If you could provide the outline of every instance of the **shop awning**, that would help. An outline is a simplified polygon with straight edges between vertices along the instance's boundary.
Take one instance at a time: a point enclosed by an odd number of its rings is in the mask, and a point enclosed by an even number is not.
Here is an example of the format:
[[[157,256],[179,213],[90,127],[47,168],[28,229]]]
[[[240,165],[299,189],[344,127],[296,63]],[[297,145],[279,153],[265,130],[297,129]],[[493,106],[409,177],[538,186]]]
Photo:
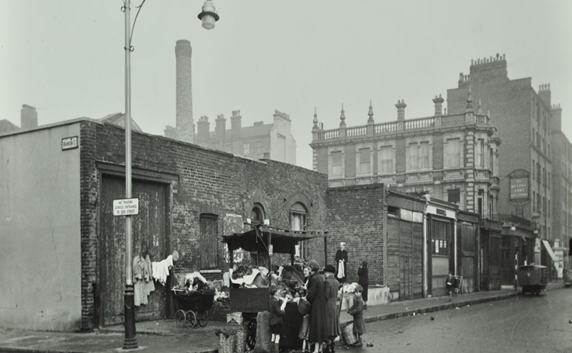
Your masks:
[[[549,255],[554,262],[557,262],[557,259],[555,254],[552,248],[551,247],[550,243],[546,240],[542,240],[543,243]]]

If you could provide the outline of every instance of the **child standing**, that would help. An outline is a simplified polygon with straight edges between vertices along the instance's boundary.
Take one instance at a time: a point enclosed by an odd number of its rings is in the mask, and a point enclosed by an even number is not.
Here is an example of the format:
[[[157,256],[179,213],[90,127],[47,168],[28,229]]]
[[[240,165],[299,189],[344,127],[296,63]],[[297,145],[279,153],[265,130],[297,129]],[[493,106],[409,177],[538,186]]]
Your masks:
[[[359,269],[358,270],[358,284],[359,284],[363,287],[363,291],[362,296],[364,303],[364,310],[367,310],[368,292],[369,282],[368,269],[368,265],[367,261],[363,261]]]
[[[303,316],[302,326],[300,327],[299,336],[299,337],[302,341],[302,352],[305,353],[310,352],[310,346],[308,342],[309,334],[309,313]],[[306,290],[302,288],[299,293],[300,297],[305,299],[306,294]]]
[[[357,338],[357,342],[352,346],[358,347],[362,347],[362,340],[361,335],[366,332],[365,323],[363,316],[364,303],[362,297],[363,287],[358,284],[355,289],[354,298],[352,306],[348,309],[348,313],[353,316],[353,330]]]
[[[287,303],[287,299],[281,296],[281,291],[274,286],[269,288],[269,293],[271,297],[269,301],[269,325],[271,329],[271,353],[279,353],[279,344],[282,330],[283,318],[285,312],[285,308]]]

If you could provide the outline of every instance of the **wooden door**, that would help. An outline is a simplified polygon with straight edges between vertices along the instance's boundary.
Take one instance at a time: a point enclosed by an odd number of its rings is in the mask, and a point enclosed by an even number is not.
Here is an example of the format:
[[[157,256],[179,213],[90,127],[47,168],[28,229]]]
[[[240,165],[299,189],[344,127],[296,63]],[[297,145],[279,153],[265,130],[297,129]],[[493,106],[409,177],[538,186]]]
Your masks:
[[[125,262],[125,217],[113,217],[113,200],[125,198],[125,185],[124,178],[103,175],[101,192],[100,215],[101,224],[100,235],[101,272],[100,276],[101,288],[101,311],[103,325],[117,324],[124,322]],[[167,185],[153,182],[133,180],[132,185],[132,198],[139,198],[139,215],[131,216],[132,222],[132,250],[133,258],[148,249],[151,261],[161,261],[167,257],[168,242],[167,231]],[[166,288],[155,281],[155,289],[148,297],[148,304],[136,307],[136,321],[161,319],[166,317]]]

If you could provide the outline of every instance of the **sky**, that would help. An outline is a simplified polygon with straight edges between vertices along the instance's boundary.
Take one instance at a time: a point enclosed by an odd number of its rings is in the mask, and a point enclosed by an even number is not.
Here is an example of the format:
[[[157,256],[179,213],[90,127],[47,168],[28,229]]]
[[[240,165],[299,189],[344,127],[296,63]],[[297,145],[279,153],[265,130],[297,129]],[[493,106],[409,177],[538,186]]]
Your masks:
[[[261,121],[271,124],[275,109],[291,115],[293,135],[297,143],[297,165],[312,169],[311,133],[314,108],[325,129],[337,128],[343,103],[347,126],[365,125],[371,99],[376,123],[396,120],[395,103],[403,99],[407,105],[406,118],[427,117],[434,113],[433,97],[457,86],[459,73],[469,74],[470,60],[506,54],[509,79],[531,77],[535,90],[541,84],[550,84],[553,104],[560,103],[563,110],[563,130],[572,142],[572,1],[488,0],[475,1],[445,0],[422,1],[342,0],[213,0],[220,17],[213,31],[203,29],[197,17],[203,4],[203,0],[147,0],[140,13],[133,33],[132,74],[132,116],[144,132],[163,135],[166,125],[175,126],[175,42],[180,39],[190,39],[193,50],[193,113],[195,122],[202,116],[208,116],[213,130],[217,114],[224,114],[229,128],[232,110],[241,110],[243,127]],[[19,126],[21,105],[27,104],[37,108],[40,125],[82,117],[99,118],[125,110],[124,14],[121,10],[123,0],[0,0],[0,119],[7,119]],[[132,20],[140,1],[134,1],[132,7]]]

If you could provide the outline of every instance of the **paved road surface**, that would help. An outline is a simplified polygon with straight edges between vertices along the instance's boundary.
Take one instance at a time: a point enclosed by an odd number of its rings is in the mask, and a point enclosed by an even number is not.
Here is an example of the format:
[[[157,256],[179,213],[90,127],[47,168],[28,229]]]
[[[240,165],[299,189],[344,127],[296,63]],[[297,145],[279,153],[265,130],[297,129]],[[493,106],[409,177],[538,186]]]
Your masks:
[[[350,348],[351,352],[436,352],[440,353],[449,352],[572,352],[572,326],[569,322],[572,317],[572,288],[558,288],[537,296],[518,296],[511,299],[432,313],[366,324],[368,332],[364,337],[364,342],[374,343],[374,347]]]

